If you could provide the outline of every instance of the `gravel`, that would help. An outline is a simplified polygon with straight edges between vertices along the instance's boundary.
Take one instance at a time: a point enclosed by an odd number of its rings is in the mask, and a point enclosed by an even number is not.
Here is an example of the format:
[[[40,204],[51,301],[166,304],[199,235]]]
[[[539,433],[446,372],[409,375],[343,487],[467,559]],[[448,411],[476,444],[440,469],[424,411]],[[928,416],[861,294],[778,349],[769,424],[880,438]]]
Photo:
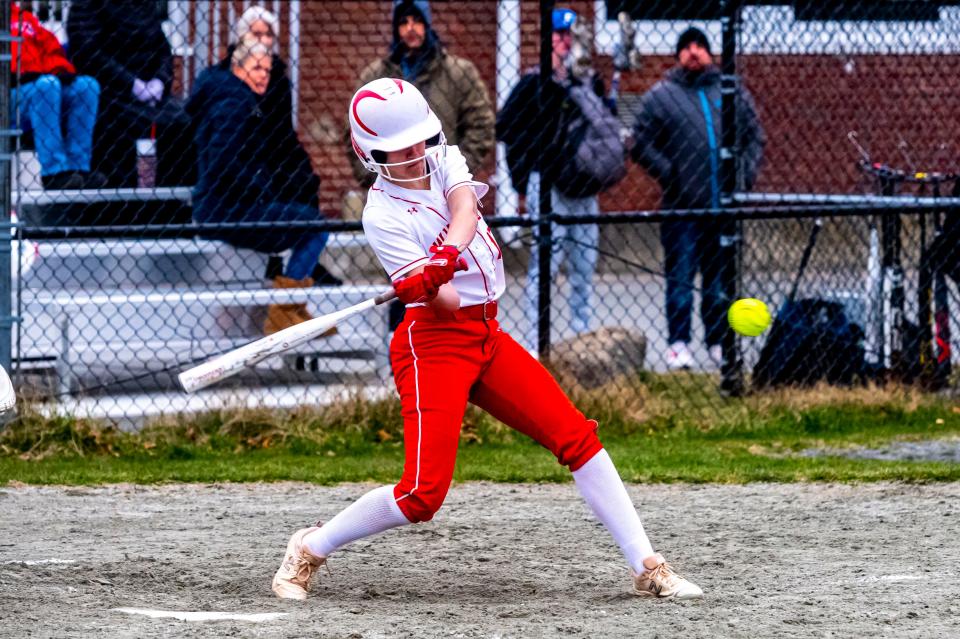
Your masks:
[[[0,637],[229,637],[767,637],[960,637],[960,551],[957,536],[960,483],[913,485],[890,483],[858,484],[629,485],[654,545],[685,575],[705,589],[705,600],[685,603],[642,599],[630,595],[628,570],[612,541],[583,505],[573,485],[460,484],[453,487],[444,507],[433,522],[399,529],[359,542],[335,555],[306,602],[279,601],[269,589],[290,532],[316,519],[327,519],[373,486],[358,484],[322,487],[293,483],[262,484],[69,487],[5,486],[0,493]],[[230,619],[192,621],[123,612],[118,608],[258,615],[261,621]]]

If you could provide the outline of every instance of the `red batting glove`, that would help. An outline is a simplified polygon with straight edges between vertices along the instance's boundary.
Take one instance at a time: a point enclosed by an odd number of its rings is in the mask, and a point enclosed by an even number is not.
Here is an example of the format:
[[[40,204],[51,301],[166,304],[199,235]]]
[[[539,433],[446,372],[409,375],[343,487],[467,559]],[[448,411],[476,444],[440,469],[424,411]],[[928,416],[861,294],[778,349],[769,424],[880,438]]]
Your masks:
[[[429,278],[425,277],[425,272],[419,274],[400,279],[394,282],[393,286],[398,299],[405,304],[420,303],[428,302],[437,296],[439,289],[439,285],[435,285]]]
[[[462,269],[461,266],[460,252],[455,246],[449,245],[431,246],[429,251],[434,254],[427,263],[423,271],[429,280],[439,286],[452,280],[456,270],[466,270],[466,265],[464,261]]]
[[[429,302],[436,297],[441,286],[452,279],[452,273],[446,281],[438,281],[437,277],[441,277],[445,274],[439,269],[447,267],[437,267],[437,270],[429,270],[429,264],[421,273],[394,281],[393,286],[399,300],[405,304]],[[452,272],[469,270],[465,259],[459,258],[454,261]]]

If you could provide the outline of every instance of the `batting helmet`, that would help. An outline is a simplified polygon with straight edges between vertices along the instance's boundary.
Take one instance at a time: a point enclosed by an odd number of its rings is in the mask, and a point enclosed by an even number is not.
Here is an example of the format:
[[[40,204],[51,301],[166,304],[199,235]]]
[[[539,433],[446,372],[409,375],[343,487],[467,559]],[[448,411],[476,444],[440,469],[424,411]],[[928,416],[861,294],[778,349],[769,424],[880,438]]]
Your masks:
[[[372,81],[359,89],[352,98],[348,112],[353,149],[366,169],[397,181],[415,181],[394,179],[389,172],[389,167],[427,160],[427,176],[436,171],[439,165],[437,157],[444,154],[446,141],[440,121],[430,108],[420,91],[412,84],[401,79],[385,78]],[[424,141],[428,144],[424,154],[421,158],[390,165],[386,161],[386,153],[405,149]]]

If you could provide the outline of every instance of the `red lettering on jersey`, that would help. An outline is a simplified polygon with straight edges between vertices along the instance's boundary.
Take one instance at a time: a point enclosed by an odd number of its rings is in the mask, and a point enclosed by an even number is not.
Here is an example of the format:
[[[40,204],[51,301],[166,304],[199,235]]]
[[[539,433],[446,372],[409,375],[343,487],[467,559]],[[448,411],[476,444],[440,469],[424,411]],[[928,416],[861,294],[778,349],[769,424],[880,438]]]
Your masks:
[[[438,247],[443,245],[449,231],[450,225],[446,224],[432,244],[432,246]]]

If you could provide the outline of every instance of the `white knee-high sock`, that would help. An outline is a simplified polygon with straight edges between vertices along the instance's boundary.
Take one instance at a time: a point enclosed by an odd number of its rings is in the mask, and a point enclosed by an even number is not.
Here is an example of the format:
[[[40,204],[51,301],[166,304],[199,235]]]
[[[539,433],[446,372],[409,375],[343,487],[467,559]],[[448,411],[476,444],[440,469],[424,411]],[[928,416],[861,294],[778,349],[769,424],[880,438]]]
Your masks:
[[[644,571],[643,559],[654,554],[653,549],[634,506],[613,463],[605,449],[602,449],[584,465],[572,473],[576,484],[581,494],[596,516],[612,535],[633,569],[640,574]]]
[[[312,553],[318,556],[326,557],[336,550],[356,540],[383,532],[389,529],[410,523],[397,505],[393,494],[394,486],[384,486],[368,492],[317,530],[305,536],[303,540]]]

